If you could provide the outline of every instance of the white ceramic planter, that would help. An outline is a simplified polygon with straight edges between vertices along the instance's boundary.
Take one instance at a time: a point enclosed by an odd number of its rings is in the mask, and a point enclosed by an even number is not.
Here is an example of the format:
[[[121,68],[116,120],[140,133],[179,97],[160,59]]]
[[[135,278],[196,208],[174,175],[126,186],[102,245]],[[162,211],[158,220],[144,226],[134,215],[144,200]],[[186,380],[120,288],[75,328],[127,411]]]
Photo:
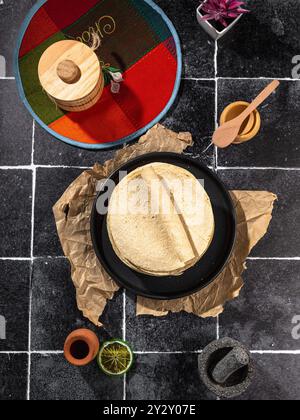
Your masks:
[[[224,28],[224,30],[220,31],[219,31],[208,21],[202,19],[203,15],[202,10],[203,5],[207,2],[205,1],[198,7],[197,12],[197,18],[199,23],[202,27],[214,40],[218,40],[231,30],[242,17],[243,16],[242,14],[235,19],[228,27]]]

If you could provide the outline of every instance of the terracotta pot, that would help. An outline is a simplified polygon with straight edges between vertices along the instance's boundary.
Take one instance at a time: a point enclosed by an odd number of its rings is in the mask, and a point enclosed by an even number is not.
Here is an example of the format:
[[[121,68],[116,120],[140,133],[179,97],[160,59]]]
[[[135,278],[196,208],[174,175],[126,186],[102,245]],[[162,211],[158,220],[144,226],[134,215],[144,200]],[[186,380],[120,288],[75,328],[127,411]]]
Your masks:
[[[79,329],[72,332],[67,338],[65,342],[64,349],[64,355],[67,361],[73,365],[78,366],[84,366],[88,364],[93,361],[96,357],[99,351],[99,347],[100,347],[98,338],[95,333],[90,330],[86,329]]]
[[[261,118],[259,113],[256,109],[244,123],[241,128],[239,135],[233,143],[238,144],[249,141],[255,137],[258,133],[261,127]],[[226,122],[231,120],[235,118],[241,114],[249,104],[248,102],[240,101],[231,104],[226,107],[223,112],[220,119],[220,125],[222,125]]]

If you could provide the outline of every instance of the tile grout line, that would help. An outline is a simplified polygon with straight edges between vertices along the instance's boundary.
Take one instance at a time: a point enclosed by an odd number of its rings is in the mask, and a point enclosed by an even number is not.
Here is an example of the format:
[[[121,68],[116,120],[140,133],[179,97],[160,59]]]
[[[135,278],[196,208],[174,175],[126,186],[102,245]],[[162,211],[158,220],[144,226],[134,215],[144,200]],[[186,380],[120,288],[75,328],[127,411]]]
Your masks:
[[[127,393],[126,395],[127,389],[127,373],[125,373],[123,377],[123,401],[126,401],[127,397]]]
[[[218,80],[225,80],[223,81],[230,80],[241,80],[248,81],[246,80],[252,81],[250,80],[259,81],[266,81],[275,80],[284,81],[299,82],[300,80],[300,78],[283,78],[277,77],[279,78],[273,77],[231,77],[218,77]]]
[[[274,354],[275,355],[300,355],[300,350],[251,350],[250,352],[251,354],[270,355]]]
[[[126,290],[124,287],[123,292],[123,324],[122,328],[123,332],[123,341],[126,341]],[[126,396],[127,390],[127,374],[125,373],[123,377],[123,401],[126,401],[127,395]]]
[[[122,331],[123,335],[122,337],[123,341],[126,341],[126,291],[124,287],[123,292],[123,316]]]
[[[0,170],[32,170],[37,168],[46,169],[78,169],[85,170],[90,169],[93,167],[85,166],[75,166],[69,165],[71,166],[63,165],[36,165],[32,164],[30,165],[8,166],[0,166]]]
[[[30,257],[0,257],[0,261],[27,261],[45,259],[54,259],[52,260],[59,259],[67,259],[67,257],[65,256],[36,256],[32,258]]]
[[[3,261],[31,261],[31,258],[30,257],[26,257],[22,258],[23,257],[0,257],[0,260]]]
[[[227,77],[217,76],[215,77],[202,78],[198,78],[188,77],[182,78],[182,80],[191,81],[214,81],[215,79],[223,81],[233,81],[237,80],[246,81],[266,81],[275,80],[293,82],[299,82],[300,78],[286,78],[266,77]]]
[[[48,350],[50,351],[44,350],[37,350],[35,351],[30,351],[30,354],[45,355],[63,355],[64,353],[64,351],[62,350]]]
[[[34,153],[35,131],[35,120],[33,120],[32,131],[32,151],[31,155],[32,177],[32,204],[31,213],[32,211],[31,218],[31,235],[30,258],[31,263],[30,266],[30,272],[29,295],[29,317],[28,340],[28,373],[27,382],[27,400],[30,400],[31,364],[31,326],[32,304],[32,289],[33,273],[33,269],[34,257],[33,259],[34,251],[34,220],[35,204],[36,182],[36,169],[34,166]]]
[[[191,81],[208,81],[212,82],[216,79],[213,77],[209,77],[207,78],[203,77],[199,78],[189,77],[185,77],[180,80]]]
[[[219,340],[220,340],[220,319],[219,315],[217,315],[216,320],[216,339]]]
[[[236,80],[245,80],[243,81],[251,80],[255,81],[274,80],[284,81],[299,82],[300,78],[278,77],[263,77],[265,76],[259,77],[239,77],[225,76],[221,76],[216,78],[219,80],[229,80],[227,81]],[[195,81],[213,81],[216,79],[212,77],[199,77],[201,78],[193,77],[185,77],[180,80]],[[15,80],[15,77],[11,76],[12,77],[9,76],[5,77],[0,77],[0,80]]]
[[[30,385],[31,365],[31,356],[30,352],[31,344],[31,312],[32,294],[32,290],[31,285],[32,285],[33,265],[31,261],[30,268],[29,289],[29,307],[28,320],[29,324],[28,325],[28,351],[26,352],[28,356],[28,361],[27,382],[27,400],[30,400]]]
[[[24,170],[43,169],[74,169],[87,170],[93,168],[88,166],[76,166],[56,165],[58,166],[50,165],[17,165],[15,166],[0,166],[0,170]],[[300,167],[275,167],[277,166],[271,167],[250,167],[238,166],[234,167],[228,166],[218,166],[218,170],[269,170],[292,171],[300,171]],[[193,154],[184,153],[188,155],[195,157]],[[201,155],[197,156],[200,157]]]
[[[171,354],[169,355],[176,354],[199,354],[203,353],[203,350],[197,350],[191,351],[193,350],[189,351],[134,351],[134,354],[138,355],[157,354],[164,354],[166,355]],[[300,355],[300,350],[250,350],[251,355],[252,354],[262,354],[289,355]]]
[[[187,354],[200,354],[204,351],[200,350],[197,350],[193,351],[134,351],[134,354],[139,355],[156,355],[154,354],[163,355],[168,355]]]
[[[221,170],[270,170],[289,171],[300,171],[300,168],[296,168],[280,167],[233,167],[227,166],[229,167],[223,167],[219,166],[218,169]]]
[[[247,260],[252,261],[300,261],[300,257],[248,257]]]
[[[215,131],[218,127],[218,82],[219,81],[215,80]],[[215,156],[214,160],[215,160],[214,164],[214,168],[217,173],[219,169],[218,162],[218,147],[216,146],[214,146],[214,156]]]
[[[36,256],[32,258],[28,257],[0,257],[0,261],[30,261],[33,259],[34,261],[38,260],[49,259],[57,260],[55,259],[63,259],[61,260],[69,259],[65,256]],[[253,260],[272,261],[272,260],[279,261],[299,261],[300,257],[247,257],[247,260]]]
[[[218,127],[218,42],[216,39],[215,44],[214,64],[215,76],[215,131]],[[214,146],[214,158],[215,170],[217,174],[218,172],[218,150],[217,146]],[[216,320],[216,339],[219,340],[220,338],[220,328],[219,315],[217,315]]]
[[[215,129],[219,128],[218,127],[218,42],[216,39],[215,44],[215,54],[214,59],[215,79]],[[216,161],[216,169],[218,169],[218,149],[215,145]]]
[[[134,351],[133,353],[136,355],[148,355],[159,354],[165,355],[188,354],[201,354],[204,350],[184,351],[177,351]],[[300,350],[250,350],[250,354],[273,355],[271,354],[278,355],[300,355]],[[62,355],[65,353],[61,350],[36,350],[30,352],[30,354],[41,355]],[[0,355],[16,355],[29,354],[28,351],[0,351]]]
[[[217,59],[218,55],[218,43],[219,42],[215,41],[215,50],[214,61],[215,77],[214,81],[215,81],[215,124],[215,131],[218,127],[218,81],[217,77],[218,71],[218,63]],[[214,148],[214,168],[217,173],[218,171],[218,149],[215,145]]]

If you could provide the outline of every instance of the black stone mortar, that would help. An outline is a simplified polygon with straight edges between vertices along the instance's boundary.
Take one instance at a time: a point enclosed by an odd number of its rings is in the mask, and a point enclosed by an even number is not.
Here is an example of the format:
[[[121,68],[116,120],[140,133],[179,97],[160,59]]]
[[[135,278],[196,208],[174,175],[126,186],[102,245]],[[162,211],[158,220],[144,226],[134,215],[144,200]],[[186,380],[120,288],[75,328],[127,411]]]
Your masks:
[[[251,384],[254,376],[254,368],[250,353],[242,344],[237,341],[230,338],[223,338],[223,339],[215,341],[206,347],[198,359],[198,366],[200,377],[209,390],[218,396],[226,399],[237,397],[244,393]],[[227,374],[232,370],[232,366],[226,365],[221,366],[220,364],[227,356],[235,354],[240,356],[243,361],[240,367],[226,378]],[[224,383],[219,383],[213,378],[217,375],[219,376],[224,374]],[[235,362],[235,356],[230,360]]]

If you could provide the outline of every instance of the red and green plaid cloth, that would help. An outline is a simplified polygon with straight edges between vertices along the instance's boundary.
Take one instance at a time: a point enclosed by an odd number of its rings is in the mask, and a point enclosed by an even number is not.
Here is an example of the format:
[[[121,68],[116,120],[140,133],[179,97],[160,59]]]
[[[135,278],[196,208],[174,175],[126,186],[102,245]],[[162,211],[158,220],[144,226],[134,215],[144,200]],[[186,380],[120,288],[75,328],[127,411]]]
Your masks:
[[[131,136],[152,123],[167,107],[173,95],[178,75],[178,61],[176,43],[170,27],[163,16],[148,1],[140,0],[48,0],[38,10],[32,18],[23,37],[19,52],[19,73],[25,96],[31,108],[43,123],[56,135],[89,146],[115,142]],[[37,69],[41,55],[50,45],[58,41],[68,39],[77,39],[90,45],[93,32],[99,33],[102,43],[96,52],[102,63],[121,70],[124,80],[119,94],[112,94],[109,82],[98,104],[89,110],[79,113],[68,113],[56,107],[43,91],[39,82]]]

